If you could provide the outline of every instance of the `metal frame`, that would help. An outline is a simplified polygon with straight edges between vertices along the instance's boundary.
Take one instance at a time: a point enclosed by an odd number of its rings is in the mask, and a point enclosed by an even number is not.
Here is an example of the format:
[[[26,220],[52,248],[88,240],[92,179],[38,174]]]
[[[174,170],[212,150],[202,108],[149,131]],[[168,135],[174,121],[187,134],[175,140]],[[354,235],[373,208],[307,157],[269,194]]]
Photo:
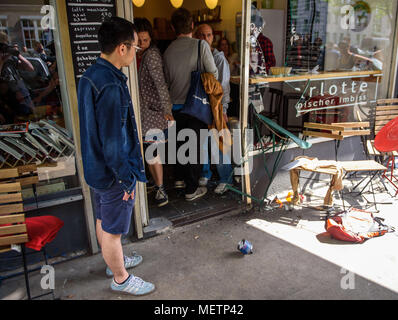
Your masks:
[[[240,106],[241,104],[240,113],[241,141],[241,150],[246,150],[248,149],[246,136],[248,127],[249,94],[249,72],[250,50],[250,32],[251,10],[251,1],[242,0],[242,25],[241,48],[241,68],[240,72],[241,76],[240,91]],[[242,192],[248,196],[243,196],[243,198],[247,204],[251,206],[251,189],[249,167],[249,163],[244,160],[243,167],[243,171],[244,173],[242,181]]]
[[[73,134],[76,150],[76,163],[78,176],[81,184],[84,201],[84,209],[89,247],[92,254],[99,253],[99,247],[96,236],[96,229],[90,189],[86,183],[84,178],[82,158],[80,146],[80,130],[77,103],[77,90],[74,76],[72,56],[68,23],[66,5],[66,1],[60,1],[50,0],[50,4],[55,8],[56,16],[56,27],[58,32],[55,32],[55,43],[56,47],[57,61],[63,61],[58,67],[60,82],[67,85],[61,86],[61,93],[64,109],[64,114],[66,126]]]

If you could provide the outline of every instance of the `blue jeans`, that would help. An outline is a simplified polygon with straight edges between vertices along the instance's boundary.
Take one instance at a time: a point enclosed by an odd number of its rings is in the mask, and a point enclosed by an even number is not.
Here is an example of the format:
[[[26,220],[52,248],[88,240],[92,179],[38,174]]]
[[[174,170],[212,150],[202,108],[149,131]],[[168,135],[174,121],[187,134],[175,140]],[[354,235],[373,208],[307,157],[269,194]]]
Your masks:
[[[217,171],[220,178],[219,183],[225,183],[232,184],[233,179],[232,178],[232,174],[233,170],[231,161],[229,153],[224,154],[219,148],[217,148],[219,155],[219,159],[218,164],[216,164]],[[208,143],[203,146],[204,155],[205,155],[204,159],[204,163],[202,168],[202,172],[201,176],[210,179],[212,175],[211,167],[210,169],[211,164],[209,160]],[[212,151],[216,148],[210,148],[212,152],[217,152],[216,150]]]

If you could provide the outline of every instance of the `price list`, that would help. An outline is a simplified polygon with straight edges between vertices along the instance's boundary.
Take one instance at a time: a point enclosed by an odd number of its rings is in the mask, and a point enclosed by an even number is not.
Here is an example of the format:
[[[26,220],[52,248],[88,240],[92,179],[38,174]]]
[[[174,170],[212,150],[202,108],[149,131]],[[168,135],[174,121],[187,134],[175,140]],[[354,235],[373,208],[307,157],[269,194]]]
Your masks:
[[[98,39],[98,31],[103,21],[106,19],[116,15],[116,8],[115,4],[116,0],[66,0],[71,45],[76,85],[85,72],[96,60],[100,54]]]

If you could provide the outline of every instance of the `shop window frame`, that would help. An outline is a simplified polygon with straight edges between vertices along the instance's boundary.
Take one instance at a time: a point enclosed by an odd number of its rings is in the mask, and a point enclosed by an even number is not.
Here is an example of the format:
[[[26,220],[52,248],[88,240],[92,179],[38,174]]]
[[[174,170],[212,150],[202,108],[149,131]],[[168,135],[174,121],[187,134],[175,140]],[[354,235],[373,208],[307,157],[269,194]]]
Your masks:
[[[4,15],[0,15],[0,32],[6,32],[4,33],[9,34],[8,27],[8,16]]]
[[[42,16],[20,16],[20,21],[21,31],[23,42],[25,47],[29,49],[33,49],[33,41],[38,41],[44,45],[42,46],[46,46],[51,40],[51,38],[48,42],[43,36],[46,30],[41,27],[41,24]],[[29,34],[31,38],[26,38],[25,33],[26,30]],[[24,25],[24,22],[29,22],[29,25],[27,26]],[[34,36],[33,38],[32,36],[32,31]]]

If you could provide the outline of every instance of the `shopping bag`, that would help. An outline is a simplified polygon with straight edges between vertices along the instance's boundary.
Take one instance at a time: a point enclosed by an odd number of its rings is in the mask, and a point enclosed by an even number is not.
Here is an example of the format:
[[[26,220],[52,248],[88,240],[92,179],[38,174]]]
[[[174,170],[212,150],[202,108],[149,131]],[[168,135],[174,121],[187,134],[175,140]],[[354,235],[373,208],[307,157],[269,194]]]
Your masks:
[[[184,106],[180,112],[191,116],[209,125],[213,124],[213,117],[209,98],[204,88],[201,78],[201,53],[200,46],[201,42],[199,39],[198,44],[198,57],[197,70],[191,73],[191,79],[190,88]]]

